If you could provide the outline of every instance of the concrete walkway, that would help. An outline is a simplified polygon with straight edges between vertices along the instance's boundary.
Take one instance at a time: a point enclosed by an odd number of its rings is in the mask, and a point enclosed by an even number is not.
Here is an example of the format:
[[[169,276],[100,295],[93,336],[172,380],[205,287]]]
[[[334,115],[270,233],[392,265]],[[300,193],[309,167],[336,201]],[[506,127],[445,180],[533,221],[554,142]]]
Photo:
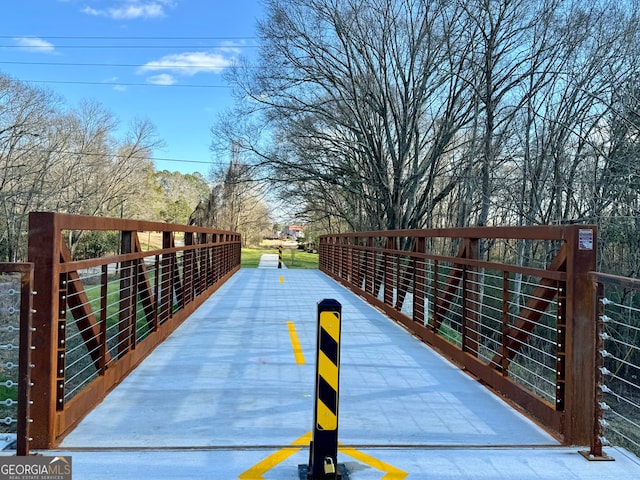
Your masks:
[[[258,268],[278,268],[278,264],[279,256],[278,254],[262,254],[260,259]],[[287,268],[284,262],[280,262],[280,268],[284,269]]]
[[[351,480],[452,479],[600,479],[640,478],[640,460],[622,449],[607,449],[616,462],[588,462],[573,448],[560,447],[554,438],[360,299],[323,274],[312,270],[277,270],[267,269],[241,269],[64,439],[59,450],[42,453],[73,456],[73,480],[160,479],[262,479],[297,480],[297,466],[308,462],[309,433],[313,419],[317,301],[332,297],[342,304],[339,438],[342,444],[338,460],[348,468]],[[297,338],[301,350],[293,349]]]

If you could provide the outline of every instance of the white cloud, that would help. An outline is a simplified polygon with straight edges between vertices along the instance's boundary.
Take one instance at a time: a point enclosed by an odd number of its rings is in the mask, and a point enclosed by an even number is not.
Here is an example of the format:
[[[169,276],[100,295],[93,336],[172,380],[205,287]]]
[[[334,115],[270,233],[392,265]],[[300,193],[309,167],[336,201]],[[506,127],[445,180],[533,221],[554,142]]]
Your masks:
[[[165,7],[169,6],[173,7],[175,2],[167,0],[125,0],[118,5],[110,8],[102,9],[97,9],[90,7],[85,7],[82,12],[89,15],[98,16],[102,16],[116,20],[148,19],[166,17]]]
[[[241,46],[245,45],[247,43],[243,41],[239,43],[230,41],[224,41],[226,42],[222,42],[222,46],[219,49],[219,51],[227,53],[231,53],[237,55],[241,54]]]
[[[177,80],[172,75],[164,73],[165,74],[159,74],[148,78],[147,81],[148,83],[156,85],[173,85],[177,83]]]
[[[226,56],[221,53],[203,52],[183,52],[185,53],[166,55],[158,60],[152,61],[144,65],[139,69],[139,73],[155,71],[166,71],[185,76],[192,76],[196,74],[204,72],[213,73],[219,73],[224,69],[233,65],[235,59],[231,56]]]
[[[49,53],[55,53],[55,46],[51,43],[45,40],[35,37],[18,37],[14,38],[14,42],[20,47],[24,49],[36,52]]]
[[[113,84],[113,90],[117,91],[118,92],[123,92],[127,90],[127,86],[118,83],[120,79],[116,76],[117,77],[111,77],[104,80],[104,83]]]

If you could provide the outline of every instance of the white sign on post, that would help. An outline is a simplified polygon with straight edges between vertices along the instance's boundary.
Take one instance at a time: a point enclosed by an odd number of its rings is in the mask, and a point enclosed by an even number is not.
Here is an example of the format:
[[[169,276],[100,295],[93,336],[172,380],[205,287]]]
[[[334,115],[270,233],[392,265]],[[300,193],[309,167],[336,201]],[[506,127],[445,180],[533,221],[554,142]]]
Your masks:
[[[579,250],[593,250],[593,230],[589,229],[579,229],[579,244],[578,246]]]

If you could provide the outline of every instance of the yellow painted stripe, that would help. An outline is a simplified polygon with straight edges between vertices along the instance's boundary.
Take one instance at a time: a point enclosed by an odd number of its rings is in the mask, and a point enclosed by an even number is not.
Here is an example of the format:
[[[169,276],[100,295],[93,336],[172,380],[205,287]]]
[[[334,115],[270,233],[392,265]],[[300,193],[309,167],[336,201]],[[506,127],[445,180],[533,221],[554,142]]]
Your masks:
[[[264,474],[288,458],[301,451],[303,447],[308,447],[312,437],[312,432],[308,432],[292,442],[289,447],[278,450],[249,469],[238,476],[239,480],[265,480]],[[343,454],[347,455],[373,468],[386,474],[380,480],[404,480],[408,475],[408,473],[400,469],[356,449],[351,447],[344,447],[340,446],[339,451]]]
[[[337,429],[337,415],[333,412],[319,399],[317,399],[317,422],[319,429],[328,431],[332,431]]]
[[[274,467],[293,455],[299,452],[301,448],[288,448],[284,449],[281,449],[269,456],[238,476],[239,480],[263,480],[264,476],[263,475]]]
[[[325,330],[337,343],[339,343],[340,333],[340,320],[337,312],[330,311],[320,312],[320,324],[321,328]]]
[[[338,389],[338,378],[339,374],[338,367],[328,358],[324,352],[320,351],[318,357],[318,368],[319,374],[336,392]]]
[[[239,480],[264,480],[263,475],[277,465],[293,455],[299,452],[302,448],[284,448],[275,452],[238,476]],[[311,431],[291,443],[292,446],[301,446],[308,445],[311,439]]]
[[[308,446],[310,442],[312,439],[312,432],[307,432],[307,433],[303,435],[297,439],[292,442],[291,445],[295,445]]]
[[[295,326],[294,322],[288,320],[287,324],[296,363],[297,364],[301,365],[305,364],[305,360],[299,340]]]
[[[408,475],[408,473],[400,469],[360,451],[353,448],[345,447],[341,447],[340,452],[358,460],[367,465],[386,473],[381,480],[404,480]]]

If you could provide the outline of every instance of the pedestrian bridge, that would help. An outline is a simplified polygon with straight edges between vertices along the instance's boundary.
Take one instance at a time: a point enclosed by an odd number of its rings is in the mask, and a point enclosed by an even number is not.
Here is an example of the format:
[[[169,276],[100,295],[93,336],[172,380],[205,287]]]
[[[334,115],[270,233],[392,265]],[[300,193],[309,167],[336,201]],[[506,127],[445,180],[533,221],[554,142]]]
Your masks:
[[[638,387],[632,376],[638,348],[629,342],[636,308],[617,299],[615,289],[640,290],[638,281],[594,273],[596,229],[592,226],[376,232],[324,236],[320,241],[320,270],[279,269],[277,259],[260,263],[263,268],[240,268],[240,237],[233,232],[136,221],[37,213],[30,216],[29,251],[31,264],[22,268],[22,305],[20,309],[20,378],[4,383],[20,385],[17,418],[18,455],[30,451],[73,458],[74,478],[207,479],[298,479],[298,466],[308,462],[314,409],[317,303],[332,298],[342,304],[338,461],[345,466],[352,480],[422,478],[616,479],[640,476],[640,460],[630,452],[638,450]],[[78,259],[67,240],[88,229],[118,233],[121,241],[120,254]]]
[[[241,269],[199,308],[64,439],[57,450],[47,454],[72,455],[75,479],[297,479],[297,465],[307,463],[314,402],[314,369],[316,341],[316,302],[329,297],[342,303],[342,339],[339,438],[339,461],[346,465],[353,479],[453,478],[584,479],[628,478],[632,471],[640,473],[640,461],[622,449],[611,449],[615,462],[587,462],[574,447],[563,447],[553,436],[358,297],[318,270]]]

